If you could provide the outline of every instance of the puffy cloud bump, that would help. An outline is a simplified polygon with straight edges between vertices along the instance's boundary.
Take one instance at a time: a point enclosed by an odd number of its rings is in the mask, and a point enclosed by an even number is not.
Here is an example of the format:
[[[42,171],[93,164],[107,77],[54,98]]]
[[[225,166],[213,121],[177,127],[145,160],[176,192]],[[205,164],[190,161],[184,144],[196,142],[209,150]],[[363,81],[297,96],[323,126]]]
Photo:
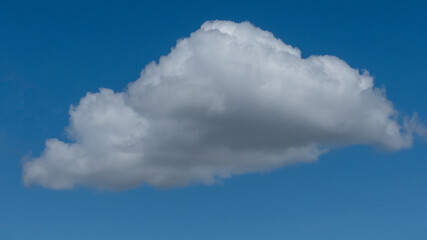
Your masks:
[[[108,89],[102,89],[97,93],[88,93],[77,106],[72,106],[70,110],[69,143],[50,138],[41,156],[25,162],[23,166],[23,179],[26,185],[37,184],[54,189],[67,189],[79,185],[108,189],[124,189],[144,184],[160,187],[184,186],[194,183],[210,184],[236,174],[265,171],[288,164],[314,161],[330,147],[357,144],[366,144],[394,150],[411,147],[414,130],[423,131],[414,119],[399,124],[398,114],[381,90],[373,87],[373,78],[367,73],[352,68],[339,58],[327,55],[302,58],[300,50],[284,43],[271,33],[255,27],[248,22],[238,23],[227,21],[208,21],[189,37],[180,40],[167,56],[161,57],[158,63],[152,62],[144,68],[139,79],[129,84],[126,92],[116,93]]]

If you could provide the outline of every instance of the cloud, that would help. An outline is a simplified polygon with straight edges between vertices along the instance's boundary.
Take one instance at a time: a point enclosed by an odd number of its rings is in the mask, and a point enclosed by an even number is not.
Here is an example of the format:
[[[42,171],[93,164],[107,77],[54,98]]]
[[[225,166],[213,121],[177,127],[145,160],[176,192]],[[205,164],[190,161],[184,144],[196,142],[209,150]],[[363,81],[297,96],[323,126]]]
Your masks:
[[[169,54],[147,65],[143,70],[139,79],[129,84],[125,92],[116,93],[108,89],[102,89],[97,93],[88,93],[77,106],[72,106],[70,110],[69,143],[50,138],[41,156],[25,162],[23,166],[23,180],[26,185],[37,184],[54,189],[68,189],[79,185],[107,189],[124,189],[146,184],[158,187],[184,186],[195,183],[211,184],[238,174],[266,171],[292,163],[314,161],[329,148],[357,144],[364,144],[394,150],[411,147],[414,132],[420,133],[424,130],[415,117],[403,122],[382,89],[375,88],[368,72],[354,69],[337,57],[325,55],[302,58],[300,50],[284,43],[271,33],[255,27],[248,22],[238,23],[227,21],[208,21],[189,37],[179,40]]]

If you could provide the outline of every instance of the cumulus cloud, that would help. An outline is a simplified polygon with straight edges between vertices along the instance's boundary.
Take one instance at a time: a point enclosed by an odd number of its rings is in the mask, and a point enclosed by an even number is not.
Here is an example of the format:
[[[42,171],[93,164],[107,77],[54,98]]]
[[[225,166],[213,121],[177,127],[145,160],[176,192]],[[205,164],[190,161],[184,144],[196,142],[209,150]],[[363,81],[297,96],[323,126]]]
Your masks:
[[[337,57],[327,55],[302,58],[299,49],[286,44],[269,32],[261,30],[247,22],[237,23],[226,21],[208,21],[189,37],[179,40],[169,54],[147,65],[143,70],[139,79],[129,84],[126,91],[117,93],[105,88],[96,93],[88,93],[77,106],[72,106],[70,110],[69,143],[50,138],[42,155],[25,162],[23,166],[23,180],[26,185],[37,184],[54,189],[68,189],[77,185],[109,189],[124,189],[144,184],[160,187],[184,186],[195,183],[211,184],[234,175],[252,172],[266,171],[292,163],[314,161],[329,148],[357,144],[365,144],[393,150],[411,147],[414,132],[422,133],[424,129],[413,117],[403,122],[382,89],[374,88],[373,79],[368,72],[354,69]]]

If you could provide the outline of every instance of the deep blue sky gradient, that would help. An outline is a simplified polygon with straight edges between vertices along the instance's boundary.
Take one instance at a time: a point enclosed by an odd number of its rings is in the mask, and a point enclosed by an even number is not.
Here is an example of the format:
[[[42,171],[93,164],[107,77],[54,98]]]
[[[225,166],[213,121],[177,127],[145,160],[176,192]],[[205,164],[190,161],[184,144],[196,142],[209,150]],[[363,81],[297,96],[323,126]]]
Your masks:
[[[68,124],[68,107],[76,103],[89,91],[95,92],[100,86],[122,91],[129,82],[137,79],[142,68],[148,63],[168,53],[179,38],[185,37],[199,28],[204,21],[217,19],[239,21],[248,20],[256,26],[269,31],[286,43],[300,48],[305,57],[314,54],[328,54],[340,57],[353,67],[368,70],[375,78],[375,84],[386,88],[388,97],[399,111],[407,115],[417,111],[424,124],[427,119],[427,27],[426,1],[265,1],[258,1],[50,1],[2,1],[0,7],[0,239],[14,240],[19,239],[105,239],[256,239],[399,240],[404,239],[427,240],[427,142],[419,138],[412,149],[390,153],[364,146],[355,146],[333,150],[320,158],[319,162],[288,167],[264,174],[252,174],[234,177],[218,185],[161,190],[145,187],[123,192],[112,192],[89,189],[79,189],[68,191],[54,191],[37,187],[25,188],[21,180],[21,160],[26,155],[39,156],[46,138],[66,139],[64,129]]]

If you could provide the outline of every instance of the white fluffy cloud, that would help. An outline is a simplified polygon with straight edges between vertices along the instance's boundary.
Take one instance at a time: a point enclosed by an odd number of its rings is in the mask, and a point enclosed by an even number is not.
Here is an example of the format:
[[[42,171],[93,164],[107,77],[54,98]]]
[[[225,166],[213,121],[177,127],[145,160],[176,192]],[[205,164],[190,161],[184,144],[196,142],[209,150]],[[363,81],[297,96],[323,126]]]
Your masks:
[[[248,22],[208,21],[189,37],[179,41],[169,54],[146,66],[137,81],[130,83],[125,92],[116,93],[108,89],[102,89],[97,93],[88,93],[77,106],[70,108],[69,142],[63,142],[56,139],[47,140],[45,149],[41,156],[24,163],[23,178],[26,185],[37,184],[54,189],[67,189],[79,185],[111,189],[123,189],[145,184],[160,187],[184,186],[193,183],[210,184],[233,175],[268,170],[301,161],[307,162],[315,160],[330,147],[357,144],[367,144],[395,150],[411,146],[414,129],[419,132],[423,130],[414,119],[399,124],[397,112],[383,94],[383,90],[374,87],[372,77],[367,73],[352,68],[339,58],[327,55],[302,58],[299,49],[289,46],[268,32],[255,27]]]

